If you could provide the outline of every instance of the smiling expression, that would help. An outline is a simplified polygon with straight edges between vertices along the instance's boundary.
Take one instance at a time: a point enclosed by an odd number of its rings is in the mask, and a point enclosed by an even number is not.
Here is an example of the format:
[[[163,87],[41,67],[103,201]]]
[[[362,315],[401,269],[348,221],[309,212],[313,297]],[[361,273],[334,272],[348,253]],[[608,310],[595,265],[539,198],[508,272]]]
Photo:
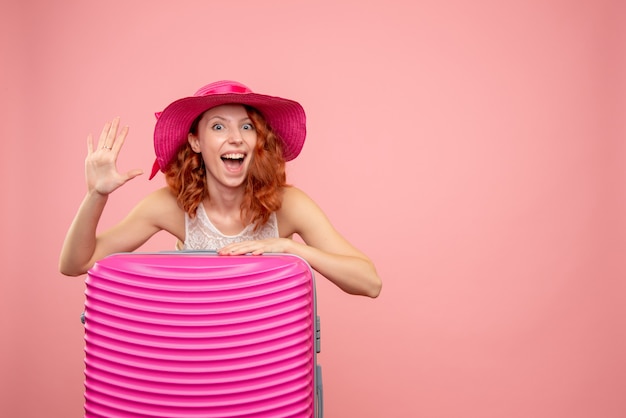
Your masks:
[[[203,114],[198,124],[197,133],[189,133],[188,140],[194,152],[201,153],[204,161],[207,173],[207,181],[211,182],[211,178],[225,186],[232,187],[239,187],[245,180],[257,141],[257,132],[243,105],[229,104],[215,107],[210,109]]]

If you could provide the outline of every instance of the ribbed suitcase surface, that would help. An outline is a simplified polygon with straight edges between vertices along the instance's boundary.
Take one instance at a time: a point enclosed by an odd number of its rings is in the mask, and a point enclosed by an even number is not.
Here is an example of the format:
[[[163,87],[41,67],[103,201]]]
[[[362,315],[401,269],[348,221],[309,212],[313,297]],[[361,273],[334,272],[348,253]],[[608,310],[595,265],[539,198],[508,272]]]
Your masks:
[[[121,418],[134,417],[192,418],[243,417],[313,417],[320,412],[315,398],[321,385],[321,375],[316,374],[317,343],[315,301],[315,288],[312,271],[303,259],[288,255],[238,256],[218,256],[208,253],[125,253],[110,256],[97,263],[89,272],[86,283],[85,320],[85,417]]]

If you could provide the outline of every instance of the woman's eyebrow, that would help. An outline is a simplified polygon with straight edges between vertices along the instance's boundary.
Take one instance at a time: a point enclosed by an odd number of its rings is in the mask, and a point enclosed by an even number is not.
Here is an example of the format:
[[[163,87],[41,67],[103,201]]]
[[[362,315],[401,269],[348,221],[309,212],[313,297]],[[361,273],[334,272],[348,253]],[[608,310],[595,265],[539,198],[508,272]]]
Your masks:
[[[224,121],[236,120],[230,118],[218,115],[214,115],[209,118],[208,121],[213,121],[211,120],[218,119]],[[246,116],[238,120],[240,122],[252,122],[252,120],[250,117]]]

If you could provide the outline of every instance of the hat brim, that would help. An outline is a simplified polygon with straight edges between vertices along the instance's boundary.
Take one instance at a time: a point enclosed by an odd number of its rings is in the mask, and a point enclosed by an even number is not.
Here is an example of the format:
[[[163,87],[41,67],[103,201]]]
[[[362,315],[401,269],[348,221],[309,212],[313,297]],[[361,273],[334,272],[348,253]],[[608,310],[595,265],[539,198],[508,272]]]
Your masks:
[[[283,156],[287,162],[298,156],[302,149],[306,135],[306,117],[303,107],[297,102],[288,99],[249,92],[251,93],[228,93],[189,97],[177,100],[167,106],[159,116],[155,125],[154,138],[154,145],[157,158],[151,179],[158,170],[164,171],[173,159],[179,147],[187,141],[189,130],[194,120],[211,108],[226,104],[239,104],[251,106],[258,110],[281,141],[283,146]]]

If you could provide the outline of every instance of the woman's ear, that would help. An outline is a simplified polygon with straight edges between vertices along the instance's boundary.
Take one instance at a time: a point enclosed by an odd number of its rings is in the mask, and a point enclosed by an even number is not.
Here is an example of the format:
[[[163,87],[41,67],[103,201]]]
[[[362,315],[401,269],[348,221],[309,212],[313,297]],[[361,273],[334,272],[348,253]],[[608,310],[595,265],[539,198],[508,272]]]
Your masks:
[[[192,150],[197,153],[201,152],[199,144],[199,138],[194,134],[189,132],[188,137],[188,141],[190,145]]]

